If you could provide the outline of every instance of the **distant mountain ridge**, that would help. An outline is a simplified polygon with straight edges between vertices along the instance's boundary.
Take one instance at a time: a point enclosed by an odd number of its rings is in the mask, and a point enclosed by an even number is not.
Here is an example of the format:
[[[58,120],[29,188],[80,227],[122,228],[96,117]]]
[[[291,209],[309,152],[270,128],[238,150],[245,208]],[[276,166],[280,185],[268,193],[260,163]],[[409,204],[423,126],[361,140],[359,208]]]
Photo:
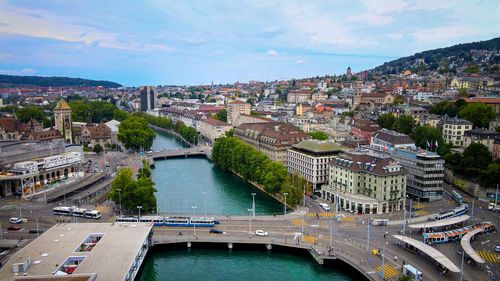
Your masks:
[[[429,50],[417,53],[411,56],[403,57],[383,64],[371,70],[381,74],[394,74],[399,73],[405,70],[434,70],[441,67],[449,67],[457,62],[469,62],[473,61],[470,51],[475,50],[497,51],[500,50],[500,37],[491,40],[459,44],[448,47]],[[500,57],[498,56],[490,59],[490,63],[500,63]],[[448,60],[447,57],[453,57],[453,60]],[[419,68],[423,63],[424,67]]]
[[[84,79],[80,78],[58,77],[27,76],[4,75],[0,75],[0,87],[15,87],[24,86],[28,87],[32,86],[47,87],[52,86],[52,87],[75,86],[93,87],[100,86],[107,88],[114,88],[121,87],[122,85],[111,81],[95,80]]]

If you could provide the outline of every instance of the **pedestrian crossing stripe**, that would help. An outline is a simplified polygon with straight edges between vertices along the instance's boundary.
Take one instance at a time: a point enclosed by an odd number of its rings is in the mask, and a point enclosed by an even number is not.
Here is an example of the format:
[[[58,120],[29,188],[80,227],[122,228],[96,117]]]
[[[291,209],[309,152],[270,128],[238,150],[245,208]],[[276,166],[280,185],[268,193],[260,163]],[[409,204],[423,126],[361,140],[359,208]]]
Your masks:
[[[355,221],[355,218],[349,217],[345,217],[347,218],[341,218],[341,221]]]
[[[392,267],[386,264],[385,263],[384,277],[386,278],[390,278],[399,274],[399,273],[401,273]],[[383,268],[381,264],[379,267],[375,268],[375,269],[377,272],[381,272]]]
[[[341,226],[356,226],[356,223],[354,222],[346,222],[341,224],[343,225]]]
[[[289,221],[296,226],[302,226],[302,225],[306,226],[309,224],[301,219],[303,218],[296,218],[298,219],[293,219]]]
[[[95,208],[97,209],[96,210],[101,212],[102,213],[109,213],[111,211],[111,207],[107,206],[99,206]]]
[[[327,213],[323,212],[318,214],[321,217],[330,217],[336,215],[333,213]],[[313,217],[318,215],[316,214],[318,213],[310,212],[305,215],[308,217]]]
[[[488,251],[484,250],[480,251],[476,251],[477,254],[480,255],[483,260],[491,262],[500,263],[499,258],[499,256],[495,254],[489,253]]]
[[[414,214],[423,215],[427,215],[428,213],[428,212],[421,210],[414,212]]]
[[[318,237],[311,236],[305,235],[304,234],[303,241],[304,242],[308,242],[313,243],[317,241],[318,239]]]

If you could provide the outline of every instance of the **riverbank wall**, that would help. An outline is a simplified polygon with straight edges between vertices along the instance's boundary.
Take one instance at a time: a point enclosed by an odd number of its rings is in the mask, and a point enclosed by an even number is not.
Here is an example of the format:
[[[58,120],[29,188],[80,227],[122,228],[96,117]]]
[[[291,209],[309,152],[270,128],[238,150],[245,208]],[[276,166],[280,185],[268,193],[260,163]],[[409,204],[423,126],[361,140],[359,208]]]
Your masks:
[[[149,127],[155,130],[169,134],[179,138],[191,147],[195,146],[195,145],[185,139],[178,133],[173,130],[171,130],[163,128],[153,125],[149,124]]]

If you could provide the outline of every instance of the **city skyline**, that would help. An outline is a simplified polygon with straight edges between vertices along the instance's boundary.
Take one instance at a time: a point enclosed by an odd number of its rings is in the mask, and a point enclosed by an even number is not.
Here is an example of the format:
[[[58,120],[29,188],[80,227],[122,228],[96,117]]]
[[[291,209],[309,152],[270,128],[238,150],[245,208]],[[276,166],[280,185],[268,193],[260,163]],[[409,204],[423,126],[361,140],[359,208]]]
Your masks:
[[[427,1],[338,1],[331,3],[314,2],[310,3],[262,1],[240,2],[234,3],[230,1],[165,3],[161,1],[149,1],[139,4],[132,2],[95,2],[77,3],[61,1],[42,3],[27,1],[0,1],[0,74],[52,76],[65,76],[114,81],[129,86],[168,84],[187,85],[256,80],[267,81],[344,73],[348,65],[354,72],[369,69],[391,60],[426,50],[450,46],[455,44],[490,39],[498,36],[500,5],[494,1],[449,1],[442,3]]]

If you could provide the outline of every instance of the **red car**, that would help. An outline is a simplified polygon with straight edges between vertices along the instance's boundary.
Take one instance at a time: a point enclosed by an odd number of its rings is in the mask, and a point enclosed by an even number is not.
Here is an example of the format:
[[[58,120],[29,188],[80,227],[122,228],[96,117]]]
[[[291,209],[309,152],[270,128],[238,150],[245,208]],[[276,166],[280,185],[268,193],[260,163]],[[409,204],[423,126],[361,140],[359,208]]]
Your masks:
[[[21,227],[17,226],[10,226],[6,229],[11,230],[17,230],[15,231],[21,230]]]

